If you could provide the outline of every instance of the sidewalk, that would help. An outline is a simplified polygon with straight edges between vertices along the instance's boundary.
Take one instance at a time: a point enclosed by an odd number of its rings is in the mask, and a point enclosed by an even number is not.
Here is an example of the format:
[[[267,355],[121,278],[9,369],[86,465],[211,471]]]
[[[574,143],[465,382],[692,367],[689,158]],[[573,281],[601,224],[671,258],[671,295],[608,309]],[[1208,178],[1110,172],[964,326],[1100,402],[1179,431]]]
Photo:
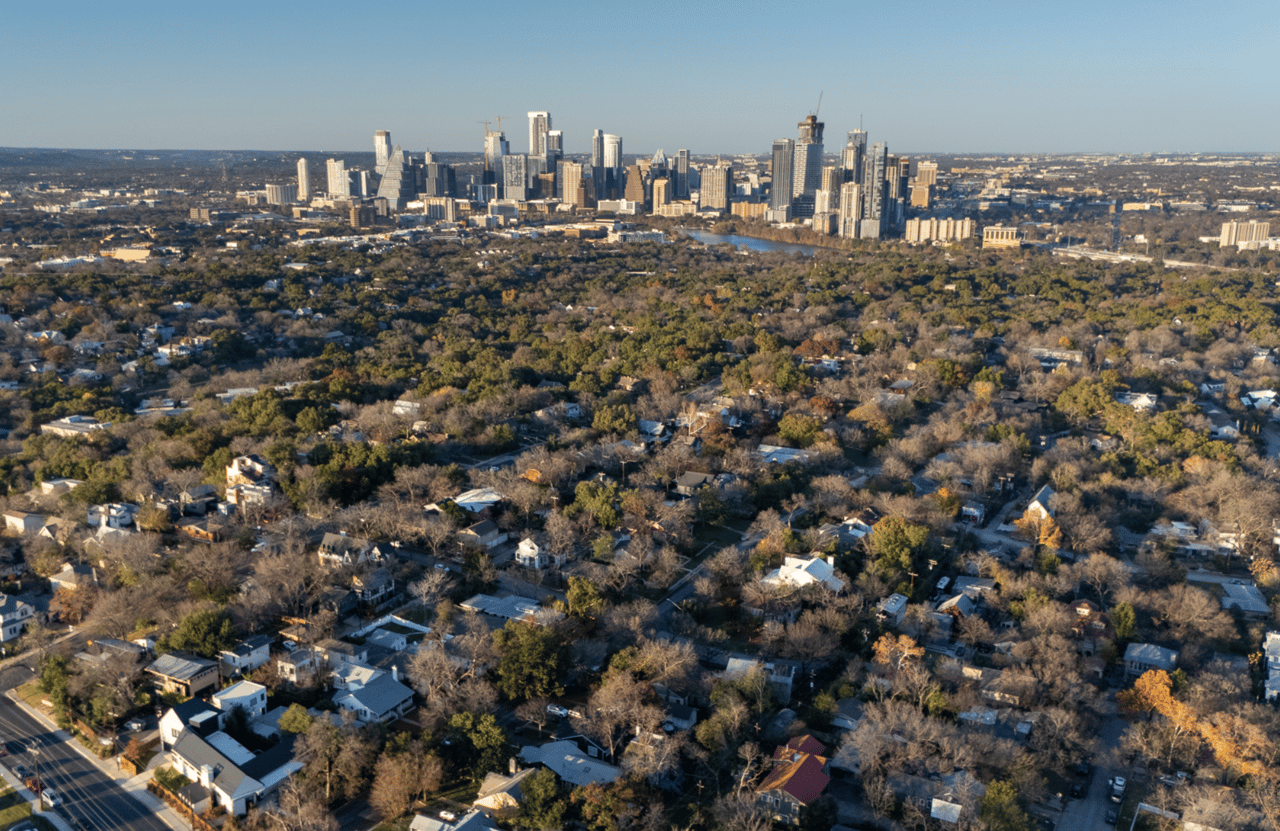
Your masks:
[[[133,777],[126,777],[113,761],[101,759],[87,749],[76,739],[57,727],[45,714],[27,705],[12,690],[5,693],[14,703],[77,751],[84,758],[99,768],[101,772],[175,831],[192,831],[190,826],[162,800],[147,791],[146,786],[152,775],[152,770],[163,761],[164,756],[161,752],[154,757],[147,770]],[[70,830],[63,819],[47,809],[41,814],[54,819],[61,829]],[[35,797],[24,791],[31,799]]]

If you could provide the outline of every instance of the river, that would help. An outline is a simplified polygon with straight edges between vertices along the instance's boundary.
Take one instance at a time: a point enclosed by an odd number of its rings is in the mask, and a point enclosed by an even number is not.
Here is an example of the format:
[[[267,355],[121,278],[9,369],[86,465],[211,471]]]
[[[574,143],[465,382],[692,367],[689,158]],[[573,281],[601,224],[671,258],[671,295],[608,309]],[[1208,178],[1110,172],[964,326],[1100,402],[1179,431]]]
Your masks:
[[[769,252],[799,253],[806,255],[812,255],[820,251],[832,251],[833,249],[801,244],[778,242],[736,235],[721,235],[693,229],[679,228],[680,232],[695,240],[708,245],[714,245],[728,243],[738,247],[756,251]]]

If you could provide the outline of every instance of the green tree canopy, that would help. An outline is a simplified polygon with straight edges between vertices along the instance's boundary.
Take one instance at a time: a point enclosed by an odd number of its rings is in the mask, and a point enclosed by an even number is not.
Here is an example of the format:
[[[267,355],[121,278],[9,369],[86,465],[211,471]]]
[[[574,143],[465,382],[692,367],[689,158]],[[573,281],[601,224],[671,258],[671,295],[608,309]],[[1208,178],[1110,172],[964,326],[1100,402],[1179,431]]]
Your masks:
[[[232,646],[238,641],[229,614],[225,609],[212,608],[194,611],[182,620],[175,629],[167,633],[157,640],[156,648],[158,652],[188,651],[205,658],[213,658],[222,650]]]
[[[508,698],[521,700],[540,697],[548,697],[563,694],[562,681],[567,663],[564,647],[551,629],[535,624],[511,620],[507,622],[505,628],[494,633],[494,642],[501,655],[498,667],[498,687]]]

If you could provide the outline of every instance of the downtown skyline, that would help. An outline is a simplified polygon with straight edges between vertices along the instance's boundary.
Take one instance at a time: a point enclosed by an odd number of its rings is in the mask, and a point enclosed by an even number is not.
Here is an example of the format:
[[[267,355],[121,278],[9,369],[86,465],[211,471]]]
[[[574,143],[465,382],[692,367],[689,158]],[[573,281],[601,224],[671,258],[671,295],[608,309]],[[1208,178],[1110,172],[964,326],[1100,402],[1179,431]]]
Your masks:
[[[485,122],[501,116],[513,152],[525,152],[525,112],[552,111],[569,155],[589,153],[592,129],[624,136],[630,153],[687,147],[693,154],[767,154],[773,140],[822,102],[819,116],[833,135],[862,127],[905,153],[1246,152],[1279,151],[1280,116],[1259,91],[1280,11],[1273,4],[1237,3],[1233,15],[1208,16],[1191,3],[1084,3],[1065,10],[1008,2],[914,5],[907,14],[889,15],[881,6],[815,3],[780,27],[777,5],[750,2],[736,6],[641,4],[603,15],[598,5],[558,2],[534,19],[521,4],[492,3],[490,21],[515,20],[527,51],[490,48],[475,32],[475,16],[452,6],[405,6],[368,19],[365,31],[347,7],[331,3],[236,4],[71,4],[65,16],[34,5],[8,11],[0,40],[0,70],[18,82],[5,92],[0,147],[363,151],[373,129],[387,129],[414,150],[480,152]],[[400,48],[378,35],[390,20],[403,32],[422,31],[432,48]],[[628,48],[627,20],[658,22],[644,49]],[[813,49],[804,42],[848,31],[848,44]],[[777,63],[782,37],[795,38],[794,61]]]

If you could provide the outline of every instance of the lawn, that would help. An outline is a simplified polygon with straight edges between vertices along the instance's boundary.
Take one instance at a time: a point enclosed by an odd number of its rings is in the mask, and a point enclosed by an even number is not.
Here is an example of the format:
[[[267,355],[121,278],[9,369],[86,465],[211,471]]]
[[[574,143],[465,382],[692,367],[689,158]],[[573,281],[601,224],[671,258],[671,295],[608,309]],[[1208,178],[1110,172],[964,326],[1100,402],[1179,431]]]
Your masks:
[[[0,829],[6,828],[30,816],[31,812],[30,804],[20,797],[18,793],[13,788],[4,787],[0,792]]]

